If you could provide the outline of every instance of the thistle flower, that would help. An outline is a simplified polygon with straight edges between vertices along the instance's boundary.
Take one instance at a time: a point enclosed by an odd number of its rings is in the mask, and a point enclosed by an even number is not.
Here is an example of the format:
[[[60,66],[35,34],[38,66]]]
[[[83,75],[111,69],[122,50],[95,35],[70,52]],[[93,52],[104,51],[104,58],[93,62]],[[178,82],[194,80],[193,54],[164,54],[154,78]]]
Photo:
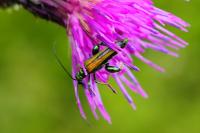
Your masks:
[[[25,0],[19,0],[22,5],[29,10],[37,15],[41,16],[46,19],[51,20],[65,27],[71,43],[72,53],[72,77],[75,78],[77,73],[82,69],[83,73],[85,73],[85,77],[82,81],[87,99],[94,116],[98,119],[96,111],[98,109],[103,117],[110,123],[111,119],[104,106],[100,96],[97,84],[94,78],[95,73],[97,80],[106,84],[111,76],[114,78],[124,96],[130,105],[135,109],[135,105],[131,97],[128,93],[124,85],[128,86],[131,90],[145,98],[148,97],[146,93],[141,86],[132,73],[130,69],[139,70],[133,62],[132,56],[136,57],[145,63],[159,71],[163,72],[165,70],[144,57],[143,54],[146,49],[152,49],[175,57],[179,56],[174,52],[170,50],[177,50],[186,46],[188,42],[186,42],[171,32],[164,28],[165,24],[174,27],[183,31],[187,31],[188,24],[171,13],[164,11],[154,6],[152,0],[33,0],[29,1]],[[106,45],[101,47],[107,47],[117,52],[116,56],[109,60],[110,65],[121,67],[121,71],[117,73],[113,73],[107,72],[103,67],[94,73],[88,73],[84,62],[92,57],[91,53],[94,46],[102,42]],[[78,81],[74,80],[73,83],[78,107],[83,118],[87,119],[82,107],[78,92]],[[123,40],[128,38],[128,43],[125,48],[121,49],[116,43],[116,41]]]

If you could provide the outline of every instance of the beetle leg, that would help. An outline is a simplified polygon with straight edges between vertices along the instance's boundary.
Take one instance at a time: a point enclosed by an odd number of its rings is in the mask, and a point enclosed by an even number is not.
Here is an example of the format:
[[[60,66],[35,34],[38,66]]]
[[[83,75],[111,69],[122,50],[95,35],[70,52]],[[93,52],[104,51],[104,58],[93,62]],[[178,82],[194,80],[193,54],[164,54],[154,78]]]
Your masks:
[[[99,43],[93,47],[92,52],[93,56],[94,55],[98,53],[100,49],[100,44],[101,46],[105,46],[107,45],[103,42],[101,42]]]
[[[105,66],[105,68],[108,72],[113,73],[115,73],[121,71],[122,66],[119,67],[121,68],[114,66],[110,66],[108,62]]]
[[[100,42],[99,45],[105,46],[107,45],[103,42]]]
[[[95,45],[92,50],[92,54],[94,55],[98,53],[100,48],[99,45]]]
[[[105,83],[97,80],[96,77],[95,72],[94,75],[94,79],[97,84],[99,84],[106,85],[109,89],[113,91],[113,93],[117,94],[117,92],[109,83]]]

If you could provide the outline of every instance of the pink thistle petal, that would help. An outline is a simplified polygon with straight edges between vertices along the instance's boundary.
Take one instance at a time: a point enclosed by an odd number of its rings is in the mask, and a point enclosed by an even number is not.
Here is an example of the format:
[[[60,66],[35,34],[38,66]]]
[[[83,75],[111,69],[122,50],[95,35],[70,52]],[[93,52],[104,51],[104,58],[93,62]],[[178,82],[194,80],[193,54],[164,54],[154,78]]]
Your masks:
[[[114,78],[119,86],[123,94],[131,106],[135,109],[135,105],[132,99],[126,90],[123,84],[124,83],[134,92],[139,94],[146,99],[148,96],[130,70],[131,69],[138,71],[140,70],[135,64],[132,56],[136,57],[148,65],[163,73],[164,69],[144,57],[143,54],[148,49],[161,52],[178,58],[178,54],[173,51],[187,46],[187,42],[186,42],[165,28],[166,25],[174,27],[185,32],[187,32],[188,23],[177,17],[171,13],[162,10],[154,6],[153,0],[66,0],[40,0],[44,4],[51,7],[58,12],[58,15],[62,17],[63,23],[65,24],[71,44],[72,52],[72,76],[76,78],[76,74],[83,70],[85,75],[82,81],[84,85],[84,91],[91,109],[96,119],[98,119],[96,109],[98,109],[103,117],[111,124],[111,120],[103,105],[97,86],[92,75],[96,75],[97,80],[101,82],[107,83],[110,77]],[[104,69],[104,65],[101,65],[96,71],[89,73],[86,62],[89,59],[93,57],[92,50],[95,45],[102,42],[103,42],[105,46],[100,46],[100,50],[107,48],[114,51],[118,54],[108,61],[111,65],[122,68],[120,72],[116,74],[111,74]],[[84,113],[78,96],[77,81],[74,81],[75,94],[78,106],[82,116],[86,119],[85,113]],[[121,48],[115,43],[128,38],[128,42],[125,48]],[[89,82],[91,86],[87,86]],[[90,74],[90,79],[88,79]]]
[[[113,76],[119,86],[119,87],[121,90],[124,96],[127,100],[128,102],[135,111],[136,107],[131,97],[126,90],[119,77],[117,76],[119,75],[113,74]]]

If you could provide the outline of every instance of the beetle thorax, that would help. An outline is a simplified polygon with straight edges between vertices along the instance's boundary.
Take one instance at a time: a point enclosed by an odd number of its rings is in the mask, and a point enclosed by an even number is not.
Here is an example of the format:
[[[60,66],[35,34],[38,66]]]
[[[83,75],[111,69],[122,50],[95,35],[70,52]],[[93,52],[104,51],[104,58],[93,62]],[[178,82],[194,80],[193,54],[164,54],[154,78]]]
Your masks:
[[[77,72],[75,77],[78,82],[81,83],[82,81],[86,76],[86,75],[83,70],[82,68]]]

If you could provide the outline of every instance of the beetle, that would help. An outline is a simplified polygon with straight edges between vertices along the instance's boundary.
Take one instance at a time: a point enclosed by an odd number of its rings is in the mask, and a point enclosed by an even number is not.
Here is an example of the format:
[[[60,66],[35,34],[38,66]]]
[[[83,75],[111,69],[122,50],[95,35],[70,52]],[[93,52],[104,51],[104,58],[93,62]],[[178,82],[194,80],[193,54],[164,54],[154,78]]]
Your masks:
[[[121,71],[121,68],[114,66],[110,66],[108,62],[111,59],[116,55],[117,55],[117,52],[113,50],[112,49],[107,47],[101,51],[100,52],[100,47],[101,45],[105,46],[106,45],[102,42],[97,45],[94,46],[92,50],[92,54],[93,56],[85,61],[84,64],[86,72],[84,72],[83,68],[80,68],[78,72],[75,74],[75,78],[74,79],[70,73],[69,73],[61,62],[59,58],[58,58],[56,54],[55,55],[56,58],[58,62],[65,71],[72,79],[77,81],[79,85],[80,84],[83,85],[83,79],[87,77],[87,75],[90,76],[90,74],[94,74],[94,78],[95,82],[100,84],[107,85],[115,94],[116,92],[109,83],[104,83],[96,80],[95,72],[96,72],[102,68],[105,67],[105,70],[111,73],[115,73]],[[124,39],[122,40],[117,42],[117,45],[121,48],[125,48],[128,42],[128,39]],[[90,85],[90,83],[87,84]]]

